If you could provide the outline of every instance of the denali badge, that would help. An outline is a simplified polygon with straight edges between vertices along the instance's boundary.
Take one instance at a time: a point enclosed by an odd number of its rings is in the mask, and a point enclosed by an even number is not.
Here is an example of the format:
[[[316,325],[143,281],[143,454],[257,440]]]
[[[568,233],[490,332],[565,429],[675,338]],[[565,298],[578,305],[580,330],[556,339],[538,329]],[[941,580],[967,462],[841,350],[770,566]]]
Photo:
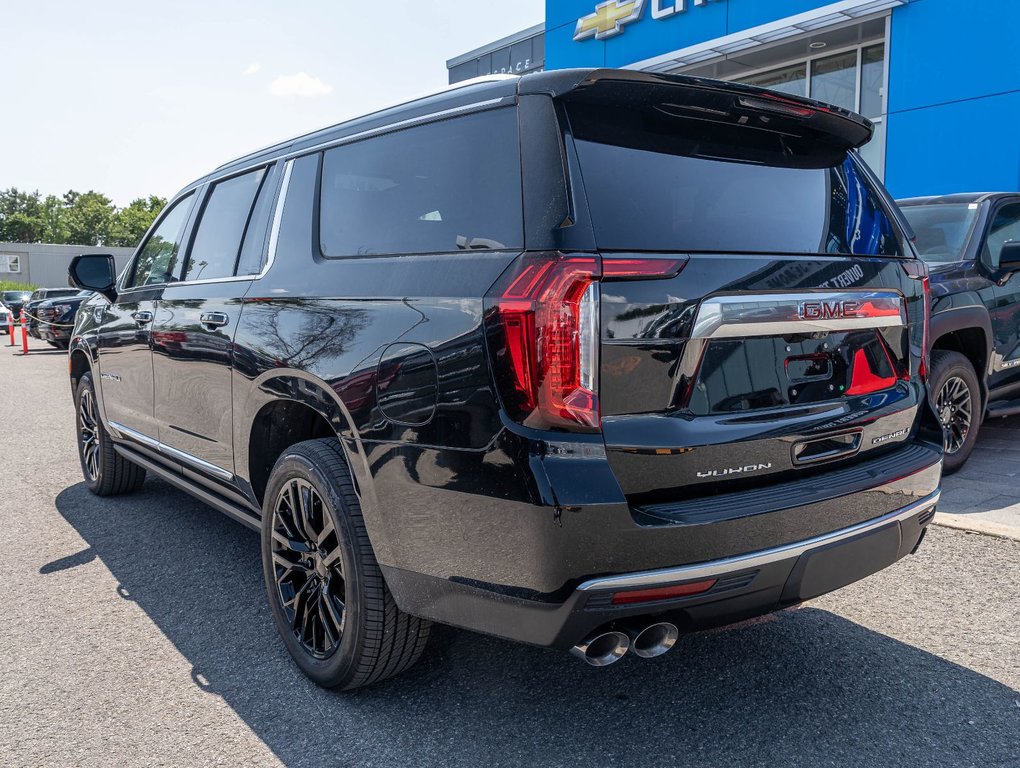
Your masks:
[[[872,444],[879,444],[905,435],[909,432],[908,427],[895,432],[877,437],[872,440]]]
[[[814,320],[848,318],[855,318],[859,316],[860,302],[851,300],[849,301],[807,301],[800,304],[799,309],[799,318],[807,320]]]
[[[717,477],[721,477],[735,474],[748,473],[764,470],[772,467],[771,463],[763,464],[751,464],[740,467],[730,468],[719,470],[713,470],[705,472],[697,472],[698,478]]]

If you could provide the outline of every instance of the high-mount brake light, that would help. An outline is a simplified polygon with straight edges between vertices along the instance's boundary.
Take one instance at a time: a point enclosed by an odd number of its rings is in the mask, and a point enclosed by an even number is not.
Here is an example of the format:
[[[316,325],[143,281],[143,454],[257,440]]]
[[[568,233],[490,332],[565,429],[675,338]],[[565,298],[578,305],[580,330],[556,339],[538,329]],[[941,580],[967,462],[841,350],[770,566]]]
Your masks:
[[[524,256],[512,274],[504,277],[487,299],[487,317],[495,375],[507,412],[526,426],[581,431],[597,431],[600,427],[599,403],[597,394],[599,335],[598,329],[600,258],[592,255],[563,255],[549,253]]]

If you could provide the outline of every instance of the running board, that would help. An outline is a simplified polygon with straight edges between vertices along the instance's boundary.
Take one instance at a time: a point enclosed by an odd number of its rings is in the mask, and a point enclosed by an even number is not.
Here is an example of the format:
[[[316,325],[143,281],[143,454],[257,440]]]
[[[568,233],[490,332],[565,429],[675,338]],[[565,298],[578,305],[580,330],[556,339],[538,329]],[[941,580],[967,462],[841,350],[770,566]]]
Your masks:
[[[191,482],[185,477],[155,462],[128,446],[114,442],[114,449],[125,458],[152,473],[158,477],[226,515],[254,530],[260,530],[261,523],[258,517],[247,509],[224,498],[218,494]]]
[[[1020,414],[1020,400],[1010,400],[989,404],[987,408],[986,418],[997,418],[1010,416]]]

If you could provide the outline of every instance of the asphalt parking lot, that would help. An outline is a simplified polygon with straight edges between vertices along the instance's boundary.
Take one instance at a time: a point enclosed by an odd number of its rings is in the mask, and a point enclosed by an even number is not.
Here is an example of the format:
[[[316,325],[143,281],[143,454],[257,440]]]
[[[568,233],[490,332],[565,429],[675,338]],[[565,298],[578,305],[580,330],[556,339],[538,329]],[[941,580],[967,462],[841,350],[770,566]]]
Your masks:
[[[257,535],[153,478],[137,496],[97,500],[81,484],[64,354],[52,350],[21,360],[5,345],[0,348],[0,580],[5,605],[0,622],[0,766],[138,765],[451,766],[543,765],[854,766],[1017,766],[1020,757],[1020,541],[936,527],[915,556],[840,592],[755,623],[685,638],[674,652],[649,662],[630,658],[607,669],[595,670],[562,653],[519,645],[438,627],[423,662],[401,678],[351,695],[320,691],[300,675],[274,634],[261,584]],[[949,506],[961,515],[1002,512],[1009,523],[1010,486],[1010,425],[999,424],[963,474],[946,482]],[[995,488],[982,480],[985,463],[996,472]]]

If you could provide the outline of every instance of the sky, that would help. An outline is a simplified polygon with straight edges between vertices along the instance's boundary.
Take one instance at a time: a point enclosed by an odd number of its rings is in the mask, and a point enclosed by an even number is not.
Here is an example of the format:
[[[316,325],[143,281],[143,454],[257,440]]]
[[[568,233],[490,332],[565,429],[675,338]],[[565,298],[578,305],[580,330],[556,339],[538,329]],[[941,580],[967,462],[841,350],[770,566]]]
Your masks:
[[[121,207],[135,198],[154,194],[166,197],[227,160],[279,140],[345,120],[447,85],[446,60],[543,21],[545,0],[512,0],[498,3],[481,0],[246,0],[180,0],[162,3],[115,0],[42,0],[35,2],[0,0],[3,60],[0,73],[0,190],[12,187],[59,195],[70,189],[102,191]]]

